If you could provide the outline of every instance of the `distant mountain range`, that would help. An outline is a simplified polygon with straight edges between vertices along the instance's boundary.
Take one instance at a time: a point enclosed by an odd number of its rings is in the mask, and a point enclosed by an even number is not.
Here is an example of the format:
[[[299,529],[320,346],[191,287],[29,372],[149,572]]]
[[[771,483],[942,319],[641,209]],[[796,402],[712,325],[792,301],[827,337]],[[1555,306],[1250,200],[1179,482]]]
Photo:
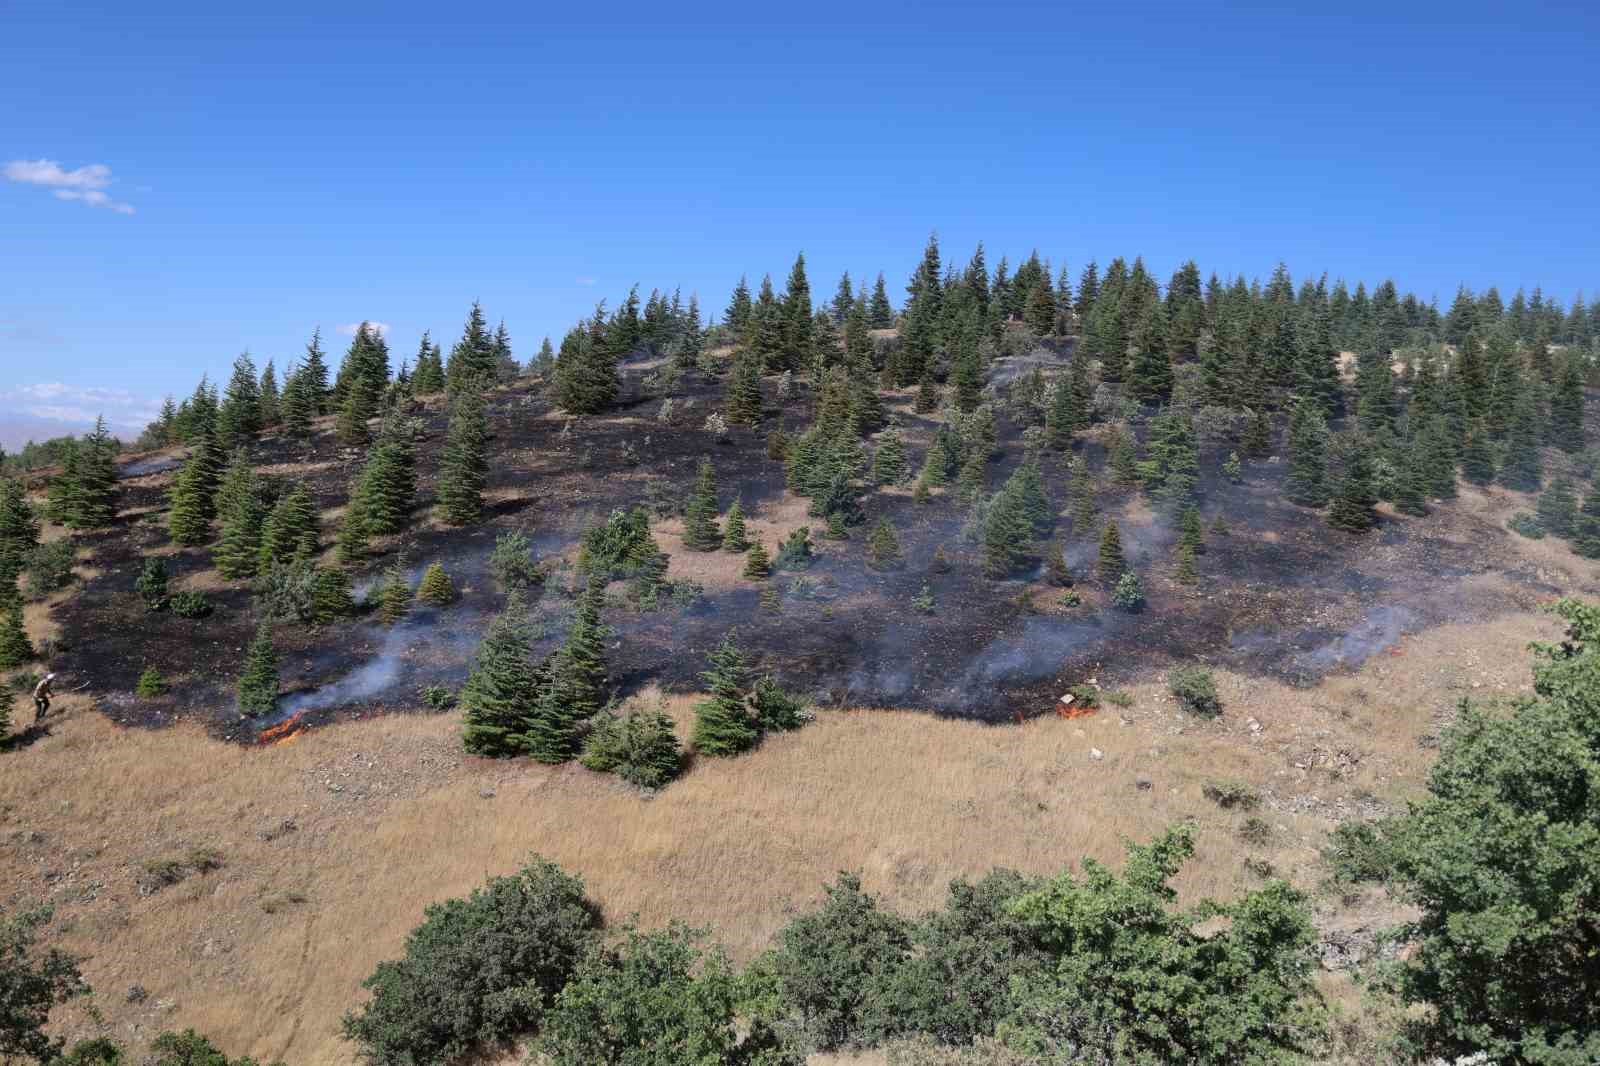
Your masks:
[[[0,410],[0,446],[9,451],[15,451],[31,440],[37,442],[70,434],[76,435],[91,431],[95,425],[92,420],[84,422],[43,417],[25,412]],[[110,424],[111,432],[125,442],[130,442],[138,436],[140,427]]]

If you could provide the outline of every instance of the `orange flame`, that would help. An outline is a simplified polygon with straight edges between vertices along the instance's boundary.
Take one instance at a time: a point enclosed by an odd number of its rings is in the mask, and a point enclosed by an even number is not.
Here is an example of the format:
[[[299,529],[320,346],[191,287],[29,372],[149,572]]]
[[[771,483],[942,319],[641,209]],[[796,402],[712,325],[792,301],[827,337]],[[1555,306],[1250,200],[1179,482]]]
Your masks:
[[[303,712],[295,714],[281,722],[262,731],[258,736],[257,740],[259,744],[268,745],[281,743],[294,739],[304,732],[304,728],[301,724]]]

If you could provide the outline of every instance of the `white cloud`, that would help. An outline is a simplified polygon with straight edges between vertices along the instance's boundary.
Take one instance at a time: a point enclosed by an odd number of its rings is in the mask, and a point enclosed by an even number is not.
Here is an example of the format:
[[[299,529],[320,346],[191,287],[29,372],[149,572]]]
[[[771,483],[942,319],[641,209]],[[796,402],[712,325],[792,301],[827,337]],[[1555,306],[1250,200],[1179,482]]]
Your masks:
[[[54,382],[20,386],[0,393],[0,404],[34,417],[70,423],[92,424],[97,417],[103,415],[110,426],[117,427],[141,428],[159,414],[160,399],[122,389],[83,387]]]
[[[40,159],[36,160],[14,160],[5,164],[2,172],[7,179],[16,183],[36,185],[53,189],[56,198],[66,201],[74,201],[128,215],[135,214],[135,209],[131,204],[113,199],[104,190],[114,181],[110,168],[103,164],[90,164],[69,171],[53,160]]]
[[[575,279],[575,283],[580,286],[592,286],[596,284],[597,278],[590,276],[580,276]]]
[[[390,330],[389,323],[375,320],[364,320],[368,326],[382,336],[386,336]],[[357,334],[362,323],[357,322],[338,325],[337,330],[341,335],[352,336]]]

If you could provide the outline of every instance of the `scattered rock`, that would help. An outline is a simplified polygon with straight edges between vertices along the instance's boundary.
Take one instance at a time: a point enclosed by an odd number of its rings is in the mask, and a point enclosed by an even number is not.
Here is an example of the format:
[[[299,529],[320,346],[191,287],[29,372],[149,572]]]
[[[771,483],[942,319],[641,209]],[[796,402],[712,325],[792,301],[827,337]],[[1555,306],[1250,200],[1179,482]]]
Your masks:
[[[148,992],[142,985],[134,984],[128,988],[126,995],[126,1001],[132,1004],[143,1003],[148,997]]]
[[[496,795],[496,791],[494,788],[491,787],[480,790],[479,794],[482,799],[493,799]]]
[[[269,842],[274,841],[297,830],[298,826],[295,820],[291,818],[286,818],[276,825],[258,832],[258,836],[261,840]]]
[[[1135,786],[1138,791],[1150,791],[1153,787],[1153,783],[1147,779],[1141,778],[1136,780]]]
[[[1098,761],[1103,760],[1104,754],[1100,749],[1091,747],[1088,754],[1091,760]]]

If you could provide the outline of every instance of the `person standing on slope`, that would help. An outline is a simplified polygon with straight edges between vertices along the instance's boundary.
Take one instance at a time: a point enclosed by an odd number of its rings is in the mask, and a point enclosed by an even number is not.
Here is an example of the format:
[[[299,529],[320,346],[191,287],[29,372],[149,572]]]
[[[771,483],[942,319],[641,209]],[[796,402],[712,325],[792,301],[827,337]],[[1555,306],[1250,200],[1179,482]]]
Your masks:
[[[48,712],[51,702],[52,683],[56,675],[52,672],[47,672],[34,688],[33,695],[35,710],[35,723],[41,721]]]

